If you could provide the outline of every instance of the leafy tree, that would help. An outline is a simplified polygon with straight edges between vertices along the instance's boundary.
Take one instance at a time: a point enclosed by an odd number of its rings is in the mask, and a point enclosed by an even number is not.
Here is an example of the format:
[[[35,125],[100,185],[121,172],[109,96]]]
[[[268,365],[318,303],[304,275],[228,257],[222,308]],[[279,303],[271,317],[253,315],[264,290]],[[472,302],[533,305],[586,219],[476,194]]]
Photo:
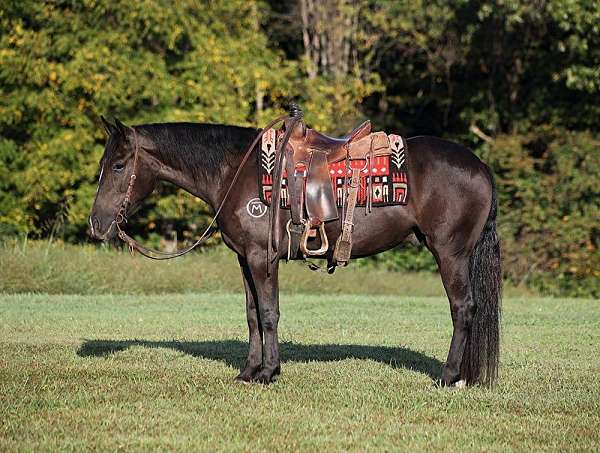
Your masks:
[[[347,0],[182,1],[146,0],[135,2],[96,0],[41,2],[30,0],[5,0],[0,8],[0,234],[61,235],[74,242],[85,238],[86,220],[95,192],[97,166],[105,139],[98,119],[100,114],[117,116],[127,123],[186,121],[226,123],[258,127],[286,108],[291,98],[300,101],[312,126],[334,133],[344,132],[363,116],[371,118],[377,128],[409,135],[426,133],[451,138],[468,144],[492,166],[498,177],[500,213],[508,278],[534,285],[548,292],[599,296],[599,196],[595,183],[600,166],[598,159],[600,128],[600,3],[586,0],[427,1]],[[187,239],[207,223],[208,206],[165,185],[132,224],[135,231],[157,241],[160,233]],[[378,261],[398,269],[432,269],[435,263],[422,252],[399,251]]]
[[[4,4],[0,21],[3,32],[0,41],[1,68],[0,152],[3,168],[0,202],[0,223],[5,233],[24,232],[42,234],[63,221],[67,238],[83,237],[95,187],[95,174],[104,139],[98,118],[100,114],[110,113],[129,123],[157,121],[193,121],[256,125],[269,119],[295,96],[308,107],[310,121],[322,128],[328,128],[342,117],[355,112],[360,99],[369,93],[371,88],[345,78],[332,87],[324,77],[306,82],[302,65],[296,61],[286,61],[277,49],[270,49],[261,24],[263,3],[241,1],[213,2],[181,1],[176,8],[168,1],[114,2],[96,1],[44,3],[16,0]],[[158,215],[170,217],[166,223],[173,226],[176,218],[183,218],[193,225],[202,225],[207,209],[190,198],[163,187],[163,195],[172,195],[157,203],[142,221],[143,229],[155,227]]]
[[[500,229],[503,240],[506,274],[513,282],[530,284],[546,292],[557,294],[564,293],[587,296],[600,294],[600,189],[595,181],[600,169],[600,139],[586,132],[575,132],[549,127],[543,127],[524,135],[500,135],[493,144],[485,146],[482,152],[485,158],[496,170],[499,199],[502,210]]]

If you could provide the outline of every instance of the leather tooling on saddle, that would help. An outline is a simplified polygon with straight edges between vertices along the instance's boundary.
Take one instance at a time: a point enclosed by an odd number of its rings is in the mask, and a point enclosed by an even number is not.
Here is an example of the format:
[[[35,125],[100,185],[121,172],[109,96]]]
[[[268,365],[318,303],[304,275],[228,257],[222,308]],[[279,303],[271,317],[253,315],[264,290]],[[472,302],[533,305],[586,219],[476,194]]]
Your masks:
[[[405,205],[408,199],[408,178],[405,166],[404,142],[401,136],[392,134],[388,136],[383,132],[377,132],[373,134],[381,135],[375,140],[385,142],[385,151],[391,151],[390,155],[375,153],[369,172],[366,159],[354,159],[350,161],[350,169],[361,168],[360,186],[357,199],[357,206],[366,206],[368,197],[368,188],[372,189],[371,197],[372,207],[384,206],[400,204]],[[261,190],[260,197],[262,202],[270,205],[272,193],[273,176],[269,169],[269,159],[274,158],[274,154],[270,157],[270,150],[263,150],[272,146],[263,140],[263,149],[261,151],[260,186]],[[344,160],[328,164],[330,179],[336,202],[338,208],[343,207],[345,178],[344,173],[351,177],[351,170],[346,170],[347,162]],[[287,192],[287,173],[284,169],[282,182],[280,206],[285,209],[290,208]],[[372,178],[372,187],[368,181],[368,177]]]
[[[303,257],[324,255],[330,246],[324,228],[325,223],[340,219],[339,225],[341,233],[336,244],[331,264],[345,266],[351,255],[353,220],[355,207],[363,207],[367,214],[372,208],[394,205],[406,205],[409,193],[405,140],[399,135],[371,131],[371,123],[367,120],[343,138],[329,137],[306,127],[301,110],[294,104],[289,117],[280,130],[271,129],[264,133],[258,158],[260,200],[269,206],[274,199],[277,203],[271,215],[271,224],[274,249],[278,248],[278,217],[280,209],[290,209],[292,218],[286,226],[288,238],[288,259],[296,257],[299,249]],[[315,249],[309,247],[308,240],[317,236],[321,245]],[[288,141],[281,146],[287,132]]]

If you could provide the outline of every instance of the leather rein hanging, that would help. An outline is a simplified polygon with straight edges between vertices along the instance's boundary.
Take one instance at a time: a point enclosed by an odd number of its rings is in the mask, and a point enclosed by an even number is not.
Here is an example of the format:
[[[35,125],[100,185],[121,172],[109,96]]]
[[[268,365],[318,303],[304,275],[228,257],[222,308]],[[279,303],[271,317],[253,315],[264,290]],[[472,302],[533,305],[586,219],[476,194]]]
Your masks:
[[[134,186],[137,177],[136,175],[139,151],[140,149],[137,133],[134,127],[130,129],[133,131],[134,151],[134,156],[133,169],[125,196],[116,215],[114,222],[118,231],[118,237],[127,244],[131,253],[136,250],[145,257],[156,260],[163,260],[172,259],[186,254],[209,239],[217,229],[215,226],[217,219],[223,208],[233,188],[239,177],[244,166],[248,160],[254,149],[266,131],[272,128],[278,123],[284,121],[289,115],[283,115],[271,121],[256,137],[247,149],[231,182],[210,223],[197,241],[188,247],[172,252],[165,252],[149,248],[144,246],[127,234],[120,225],[127,223],[127,218],[126,214],[130,204]]]

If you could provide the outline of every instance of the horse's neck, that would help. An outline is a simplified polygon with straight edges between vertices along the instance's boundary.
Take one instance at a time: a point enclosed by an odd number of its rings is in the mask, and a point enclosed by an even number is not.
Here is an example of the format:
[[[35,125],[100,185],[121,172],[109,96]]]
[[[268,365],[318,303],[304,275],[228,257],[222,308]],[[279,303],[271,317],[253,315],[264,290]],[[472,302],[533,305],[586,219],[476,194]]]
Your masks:
[[[238,159],[232,159],[229,161],[234,167],[224,161],[223,166],[220,173],[200,179],[193,176],[192,171],[181,170],[173,168],[153,156],[153,159],[157,161],[159,167],[158,176],[160,180],[169,182],[197,197],[201,199],[210,205],[215,209],[220,203],[224,193],[224,182],[230,179],[229,175],[235,172],[235,165]]]

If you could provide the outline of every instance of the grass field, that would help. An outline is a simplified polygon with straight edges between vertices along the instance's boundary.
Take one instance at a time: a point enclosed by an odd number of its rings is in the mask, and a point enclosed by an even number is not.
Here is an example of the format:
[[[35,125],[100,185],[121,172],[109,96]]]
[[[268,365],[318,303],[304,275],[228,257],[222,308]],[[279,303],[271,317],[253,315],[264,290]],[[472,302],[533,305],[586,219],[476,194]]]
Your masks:
[[[39,241],[0,242],[0,293],[89,294],[141,294],[223,292],[241,291],[243,287],[239,267],[234,254],[223,246],[214,247],[171,261],[159,262],[117,251],[109,247],[97,247],[92,245],[76,246],[62,243]],[[364,264],[365,260],[355,260],[345,269],[338,269],[334,275],[313,272],[297,261],[280,265],[280,286],[283,291],[307,294],[347,294],[366,293],[374,295],[387,295],[406,294],[424,296],[443,296],[444,292],[439,275],[427,272],[415,273],[400,273]],[[505,293],[510,296],[532,296],[533,292],[527,288],[506,286]]]
[[[284,360],[282,377],[271,386],[237,384],[232,381],[246,354],[246,329],[242,294],[210,294],[169,295],[0,295],[0,450],[105,449],[315,450],[414,449],[455,450],[598,450],[600,446],[600,301],[554,299],[510,298],[505,301],[503,355],[497,388],[445,389],[434,386],[447,351],[451,332],[447,304],[444,298],[283,294],[280,336]]]

